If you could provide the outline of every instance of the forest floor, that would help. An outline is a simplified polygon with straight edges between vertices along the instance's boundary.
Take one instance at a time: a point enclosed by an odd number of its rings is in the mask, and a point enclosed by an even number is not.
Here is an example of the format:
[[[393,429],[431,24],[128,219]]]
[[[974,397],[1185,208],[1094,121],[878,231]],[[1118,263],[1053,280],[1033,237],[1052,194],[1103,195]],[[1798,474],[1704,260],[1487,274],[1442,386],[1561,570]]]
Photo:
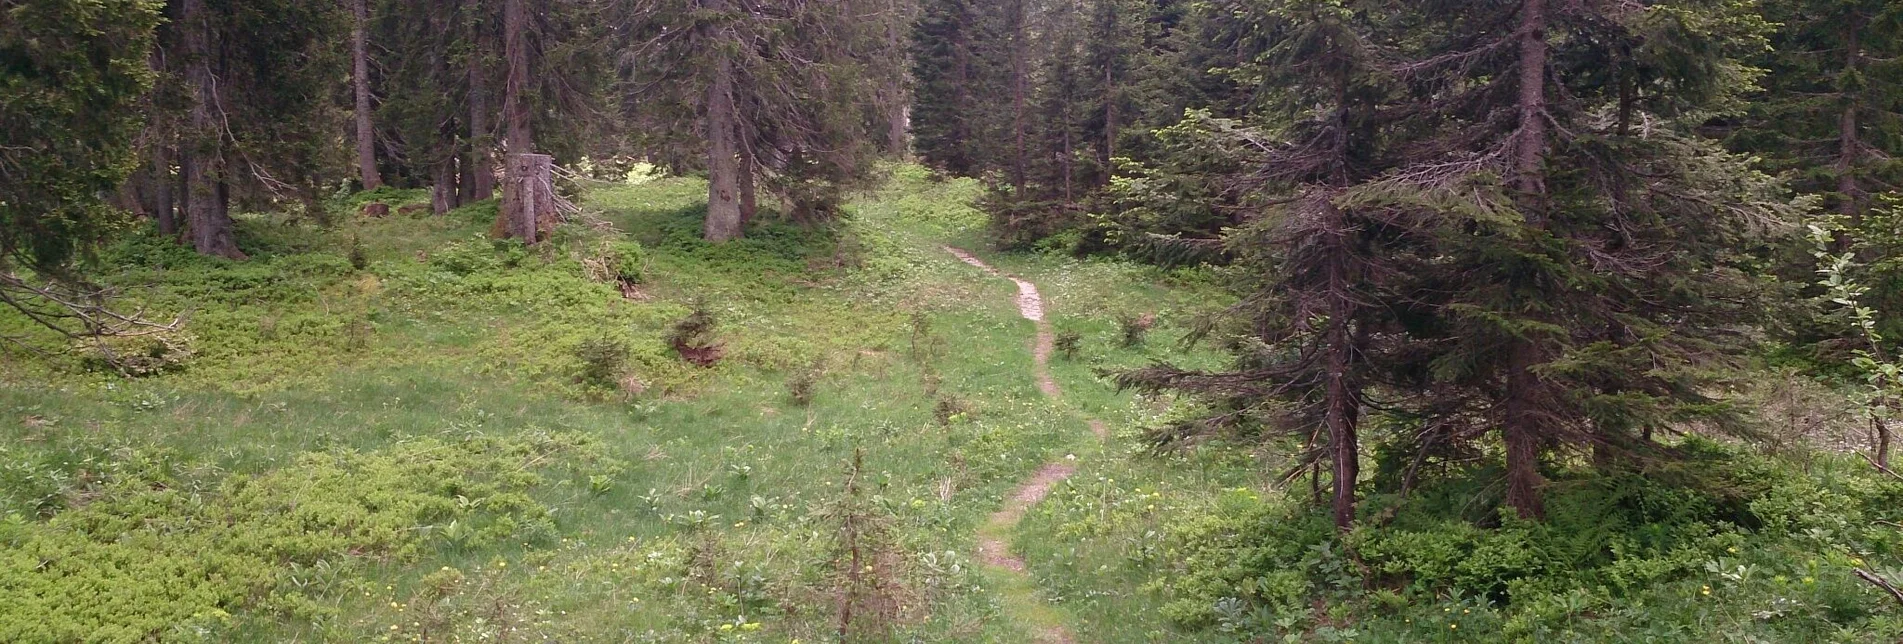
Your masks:
[[[22,557],[0,561],[1,640],[410,641],[549,639],[564,641],[831,641],[843,630],[876,641],[1178,641],[1152,609],[1142,621],[1125,612],[1135,587],[1067,596],[1037,559],[1062,546],[1027,538],[1018,528],[1040,499],[1098,459],[1134,457],[1136,428],[1169,412],[1170,403],[1119,394],[1094,370],[1169,359],[1213,366],[1215,353],[1178,351],[1165,339],[1123,346],[1116,319],[1161,314],[1160,339],[1221,303],[1202,275],[1043,255],[978,257],[948,248],[982,246],[984,216],[970,207],[979,189],[902,166],[885,187],[855,199],[844,222],[819,229],[766,224],[719,248],[696,240],[705,183],[662,178],[591,187],[583,204],[589,215],[537,250],[484,239],[493,203],[437,217],[346,218],[328,229],[272,213],[242,217],[243,264],[198,257],[146,236],[108,250],[105,277],[157,317],[184,316],[183,331],[154,351],[153,374],[131,380],[88,370],[81,353],[8,354],[0,375],[0,532]],[[713,313],[726,358],[709,369],[683,363],[666,344],[670,328],[698,306]],[[1229,454],[1168,475],[1207,492],[1260,483],[1247,457]],[[640,279],[617,285],[609,269],[623,259],[639,265]],[[1074,355],[1053,355],[1058,332],[1082,338]],[[426,198],[418,191],[373,194],[395,206]],[[25,332],[20,321],[0,317],[0,331]],[[351,213],[366,195],[336,205]]]
[[[1801,448],[1815,430],[1843,431],[1842,395],[1798,366],[1754,372],[1741,400],[1778,419],[1776,454],[1684,438],[1688,463],[1603,475],[1553,462],[1547,520],[1521,523],[1497,512],[1497,476],[1482,453],[1406,497],[1390,492],[1398,461],[1371,447],[1363,530],[1337,533],[1308,478],[1285,478],[1300,444],[1211,440],[1158,452],[1145,432],[1189,416],[1176,399],[1119,392],[1105,373],[1162,362],[1206,370],[1231,363],[1216,347],[1184,345],[1201,317],[1227,306],[1224,268],[1165,269],[1054,252],[988,253],[980,185],[903,165],[826,227],[757,223],[744,239],[714,247],[699,240],[705,182],[641,176],[586,188],[579,217],[537,248],[488,239],[493,201],[440,216],[355,217],[362,202],[427,203],[423,190],[338,196],[330,225],[272,212],[240,217],[244,263],[201,257],[151,234],[134,234],[101,252],[94,270],[153,320],[181,319],[178,331],[116,347],[138,361],[139,377],[123,378],[89,358],[96,349],[35,337],[39,352],[0,347],[0,642],[556,641],[657,642],[1711,641],[1900,641],[1903,605],[1854,572],[1903,577],[1903,481],[1875,474],[1859,460]],[[712,318],[712,367],[684,361],[669,340],[697,309]],[[1405,418],[1368,424],[1370,446],[1407,441]],[[0,335],[32,335],[27,322],[0,310]]]

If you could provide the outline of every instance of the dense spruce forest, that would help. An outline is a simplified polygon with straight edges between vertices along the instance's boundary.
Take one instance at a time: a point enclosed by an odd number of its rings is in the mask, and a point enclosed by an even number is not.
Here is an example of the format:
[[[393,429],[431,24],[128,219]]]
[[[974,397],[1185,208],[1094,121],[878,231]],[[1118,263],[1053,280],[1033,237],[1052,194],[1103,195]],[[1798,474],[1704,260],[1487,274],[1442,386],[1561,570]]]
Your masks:
[[[662,642],[1903,642],[1903,368],[1903,0],[0,0],[0,642],[463,641]]]

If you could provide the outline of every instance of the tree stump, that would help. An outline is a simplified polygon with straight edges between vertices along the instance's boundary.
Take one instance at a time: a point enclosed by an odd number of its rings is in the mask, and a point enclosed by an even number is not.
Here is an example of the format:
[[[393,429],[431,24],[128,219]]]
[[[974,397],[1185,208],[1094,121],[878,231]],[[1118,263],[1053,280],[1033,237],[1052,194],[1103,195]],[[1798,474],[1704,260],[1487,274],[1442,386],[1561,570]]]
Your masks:
[[[503,182],[503,195],[495,232],[500,237],[522,239],[525,243],[533,244],[544,238],[554,225],[557,211],[553,185],[552,156],[537,154],[512,154],[507,157]]]

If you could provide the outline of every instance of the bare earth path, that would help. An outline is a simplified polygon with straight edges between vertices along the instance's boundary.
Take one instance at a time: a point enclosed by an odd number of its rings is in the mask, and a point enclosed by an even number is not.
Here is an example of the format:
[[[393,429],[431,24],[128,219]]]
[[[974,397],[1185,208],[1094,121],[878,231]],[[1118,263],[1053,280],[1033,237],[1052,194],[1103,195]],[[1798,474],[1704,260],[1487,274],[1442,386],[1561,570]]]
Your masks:
[[[1052,461],[1039,468],[980,529],[978,549],[981,562],[988,567],[1001,571],[1008,581],[1001,593],[1008,611],[1033,624],[1040,642],[1048,644],[1069,644],[1075,640],[1058,615],[1035,596],[1035,588],[1027,573],[1024,560],[1009,550],[1008,538],[1029,508],[1043,500],[1054,486],[1074,474],[1075,466],[1066,461]],[[993,275],[1010,279],[1018,286],[1017,304],[1021,315],[1035,324],[1036,331],[1033,347],[1033,372],[1040,391],[1054,401],[1061,399],[1062,393],[1051,374],[1048,365],[1054,344],[1054,332],[1045,317],[1044,303],[1035,285],[1022,279],[1001,273],[965,251],[948,246],[944,249],[963,262]],[[1100,440],[1107,436],[1105,423],[1094,419],[1087,421],[1090,429]]]

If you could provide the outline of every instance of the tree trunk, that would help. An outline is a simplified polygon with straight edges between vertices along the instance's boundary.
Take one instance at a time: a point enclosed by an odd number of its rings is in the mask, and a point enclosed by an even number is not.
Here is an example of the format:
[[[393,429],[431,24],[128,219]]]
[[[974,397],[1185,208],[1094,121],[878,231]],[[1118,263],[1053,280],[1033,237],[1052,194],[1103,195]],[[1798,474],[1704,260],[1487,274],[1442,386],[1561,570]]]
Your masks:
[[[1860,107],[1860,98],[1853,90],[1846,90],[1847,94],[1842,97],[1844,105],[1839,117],[1839,156],[1837,160],[1838,182],[1837,191],[1841,194],[1838,212],[1854,220],[1861,215],[1861,189],[1857,176],[1862,147],[1858,126],[1858,114]],[[1860,37],[1862,28],[1862,20],[1860,16],[1847,24],[1845,68],[1841,74],[1846,77],[1860,73],[1862,54]]]
[[[531,72],[532,45],[530,41],[530,18],[526,0],[505,0],[503,25],[508,73],[504,89],[504,111],[507,159],[504,176],[504,196],[492,234],[499,231],[502,236],[518,238],[531,245],[542,239],[538,232],[551,226],[554,213],[552,197],[543,200],[542,192],[552,184],[552,160],[547,156],[534,154],[528,100],[525,94]]]
[[[1113,172],[1113,160],[1116,154],[1116,142],[1118,129],[1116,121],[1116,97],[1117,90],[1113,70],[1114,61],[1108,61],[1104,70],[1105,91],[1104,102],[1104,151],[1103,162],[1106,181]]]
[[[1543,230],[1545,200],[1544,162],[1548,147],[1546,130],[1547,108],[1545,77],[1549,49],[1545,37],[1547,17],[1545,0],[1526,0],[1522,6],[1519,33],[1518,107],[1520,124],[1515,143],[1515,186],[1526,226]],[[1543,517],[1542,481],[1538,468],[1541,428],[1539,402],[1547,385],[1532,369],[1545,360],[1534,339],[1520,338],[1509,349],[1502,432],[1507,468],[1507,503],[1523,518]]]
[[[151,202],[149,206],[154,220],[160,233],[167,236],[176,236],[178,227],[174,211],[173,194],[174,179],[171,166],[171,150],[164,145],[153,145],[151,152],[150,185],[149,195]]]
[[[454,158],[445,158],[432,165],[432,186],[431,193],[432,213],[439,216],[445,214],[454,207],[456,196]]]
[[[1359,396],[1349,374],[1354,346],[1350,329],[1351,304],[1345,291],[1349,287],[1338,263],[1330,269],[1331,287],[1344,290],[1331,295],[1332,301],[1327,333],[1329,354],[1326,377],[1326,408],[1324,420],[1330,435],[1330,448],[1333,459],[1334,492],[1333,513],[1337,528],[1344,531],[1351,528],[1355,519],[1356,487],[1359,476],[1359,456],[1357,431]]]
[[[709,198],[708,211],[704,226],[704,237],[709,242],[722,243],[741,236],[744,215],[740,195],[741,173],[735,127],[738,118],[733,98],[733,62],[722,54],[714,65],[705,101],[708,152]],[[705,0],[705,8],[716,11],[725,9],[725,0]]]
[[[375,135],[372,118],[371,92],[368,78],[367,29],[368,17],[367,0],[353,0],[352,5],[354,20],[352,36],[353,84],[354,89],[357,162],[364,190],[373,190],[381,187],[382,181],[376,165],[375,146]]]
[[[500,212],[504,214],[496,222],[500,231],[492,230],[495,236],[521,239],[529,245],[546,238],[552,228],[553,218],[543,213],[553,213],[555,209],[553,190],[552,156],[536,154],[518,154],[507,156]]]
[[[904,48],[901,2],[893,1],[888,4],[889,15],[886,20],[887,55],[896,57],[897,70],[887,75],[885,82],[886,106],[886,150],[896,158],[903,159],[907,157],[907,127],[909,103],[904,86],[906,54]]]
[[[465,171],[468,202],[487,200],[494,196],[495,177],[492,153],[494,142],[487,84],[487,71],[483,63],[485,59],[483,54],[489,50],[489,41],[479,20],[471,20],[470,42],[474,44],[474,49],[469,58],[468,83],[469,120],[468,163]]]
[[[747,144],[742,144],[737,146],[741,153],[741,157],[738,163],[739,174],[737,184],[738,193],[740,202],[741,226],[743,231],[747,224],[751,223],[757,214],[757,189],[755,177],[755,158],[751,151],[751,146]]]
[[[1546,0],[1525,0],[1522,10],[1519,39],[1518,102],[1519,129],[1515,136],[1515,185],[1522,203],[1523,216],[1527,224],[1536,228],[1544,228],[1544,160],[1548,146],[1546,130],[1547,109],[1545,74],[1548,56],[1548,45],[1545,39],[1546,21]]]
[[[508,65],[508,75],[505,83],[504,114],[506,129],[506,148],[509,155],[534,153],[530,119],[530,109],[525,94],[530,81],[531,65],[530,18],[526,4],[530,0],[506,0],[504,7],[505,55]]]
[[[205,11],[204,0],[182,0],[180,18],[183,45],[190,60],[186,74],[186,83],[195,96],[189,115],[189,131],[186,142],[194,148],[183,167],[184,181],[190,196],[187,217],[188,234],[194,248],[198,253],[236,259],[245,258],[235,244],[233,225],[224,208],[221,148],[222,140],[221,129],[212,111],[217,101],[215,80],[210,68],[212,32]]]
[[[1013,0],[1011,7],[1012,33],[1011,67],[1013,130],[1012,181],[1016,198],[1022,199],[1028,172],[1026,106],[1028,91],[1028,31],[1026,0]]]
[[[953,54],[953,103],[955,110],[950,136],[952,140],[948,146],[952,152],[950,157],[944,160],[947,170],[957,175],[971,175],[974,168],[972,121],[977,117],[973,115],[970,87],[973,81],[969,36],[966,31],[971,22],[966,16],[960,16],[959,28],[954,31],[951,47]]]
[[[1539,359],[1537,349],[1527,342],[1520,342],[1515,348],[1510,360],[1507,388],[1507,396],[1502,433],[1506,453],[1507,475],[1506,503],[1522,518],[1535,519],[1544,516],[1542,488],[1544,481],[1538,470],[1540,450],[1538,410],[1535,406],[1536,391],[1544,385],[1530,369]]]

